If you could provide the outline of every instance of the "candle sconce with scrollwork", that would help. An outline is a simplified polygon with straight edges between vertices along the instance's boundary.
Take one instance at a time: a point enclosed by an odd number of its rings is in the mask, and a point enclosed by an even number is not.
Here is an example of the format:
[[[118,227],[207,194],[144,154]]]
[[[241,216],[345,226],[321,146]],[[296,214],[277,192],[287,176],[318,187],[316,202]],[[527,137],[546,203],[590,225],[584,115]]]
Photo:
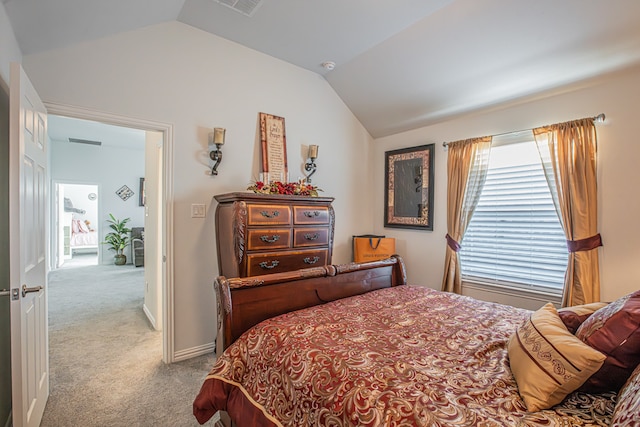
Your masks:
[[[318,152],[318,145],[309,145],[308,155],[309,161],[305,163],[305,171],[309,173],[305,173],[305,183],[312,183],[311,176],[316,172],[317,166],[315,163],[315,159],[317,158]]]

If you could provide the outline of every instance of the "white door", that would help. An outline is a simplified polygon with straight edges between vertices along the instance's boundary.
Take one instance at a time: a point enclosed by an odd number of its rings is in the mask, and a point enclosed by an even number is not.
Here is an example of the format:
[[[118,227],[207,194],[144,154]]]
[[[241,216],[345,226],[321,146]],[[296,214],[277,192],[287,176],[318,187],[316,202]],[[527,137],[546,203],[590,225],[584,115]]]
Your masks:
[[[20,65],[12,62],[10,78],[10,147],[9,151],[10,239],[11,326],[12,402],[13,427],[39,427],[49,393],[48,327],[47,314],[47,248],[46,177],[47,153],[46,128],[47,118],[45,108]]]

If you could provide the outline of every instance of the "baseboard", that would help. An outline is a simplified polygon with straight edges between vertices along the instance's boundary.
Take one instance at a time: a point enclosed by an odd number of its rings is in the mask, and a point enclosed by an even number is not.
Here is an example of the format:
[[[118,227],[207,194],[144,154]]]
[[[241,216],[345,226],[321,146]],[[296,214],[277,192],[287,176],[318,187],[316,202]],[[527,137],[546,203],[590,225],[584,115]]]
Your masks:
[[[155,330],[160,330],[157,325],[157,323],[155,319],[148,308],[147,308],[146,304],[143,304],[143,311],[145,314],[150,323]]]
[[[215,342],[200,346],[194,347],[187,349],[174,352],[174,362],[177,362],[189,359],[195,357],[207,354],[215,354]]]

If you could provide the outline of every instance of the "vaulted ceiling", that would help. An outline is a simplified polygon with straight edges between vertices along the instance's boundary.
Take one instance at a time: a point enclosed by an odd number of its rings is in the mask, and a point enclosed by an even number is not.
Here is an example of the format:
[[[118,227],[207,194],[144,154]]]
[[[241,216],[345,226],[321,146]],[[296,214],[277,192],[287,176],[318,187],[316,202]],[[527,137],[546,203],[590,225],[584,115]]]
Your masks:
[[[24,56],[163,22],[177,20],[323,75],[342,99],[375,138],[427,125],[482,108],[530,96],[610,72],[640,64],[640,1],[633,0],[329,0],[76,0],[2,0]],[[328,60],[336,63],[331,71],[321,65]]]

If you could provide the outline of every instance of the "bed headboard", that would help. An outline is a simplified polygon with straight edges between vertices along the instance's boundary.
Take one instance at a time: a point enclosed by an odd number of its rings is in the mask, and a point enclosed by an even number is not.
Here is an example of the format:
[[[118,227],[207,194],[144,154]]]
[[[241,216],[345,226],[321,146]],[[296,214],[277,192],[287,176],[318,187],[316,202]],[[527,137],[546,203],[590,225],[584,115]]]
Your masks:
[[[288,312],[379,289],[406,284],[406,272],[404,263],[399,256],[395,255],[388,259],[364,263],[354,263],[339,265],[330,265],[274,274],[230,279],[220,276],[215,280],[214,287],[216,293],[218,314],[218,336],[216,342],[216,353],[219,355],[244,332],[261,321]]]

